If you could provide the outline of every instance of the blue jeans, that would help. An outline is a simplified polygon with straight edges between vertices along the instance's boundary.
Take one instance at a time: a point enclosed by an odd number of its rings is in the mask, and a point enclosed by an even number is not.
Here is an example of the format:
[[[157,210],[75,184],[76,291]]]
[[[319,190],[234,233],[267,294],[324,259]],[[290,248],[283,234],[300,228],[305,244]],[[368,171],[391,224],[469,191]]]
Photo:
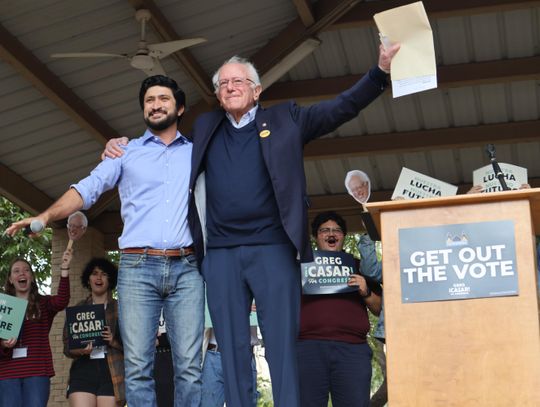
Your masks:
[[[128,405],[132,407],[147,407],[156,405],[155,385],[152,373],[154,364],[155,344],[160,314],[162,307],[173,358],[176,407],[199,407],[201,398],[201,353],[203,333],[204,309],[204,285],[202,277],[199,273],[195,256],[175,258],[142,254],[121,254],[118,282],[119,323],[124,348],[126,396]]]
[[[50,390],[50,378],[46,376],[32,376],[34,377],[0,380],[0,407],[46,407],[48,401]]]
[[[219,351],[211,350],[207,350],[202,370],[202,400],[201,407],[223,407],[225,400],[225,386],[223,377],[223,373],[221,355]],[[253,394],[253,406],[256,406],[259,394],[256,390],[257,374],[256,366],[254,356],[252,359],[252,377],[254,393]]]

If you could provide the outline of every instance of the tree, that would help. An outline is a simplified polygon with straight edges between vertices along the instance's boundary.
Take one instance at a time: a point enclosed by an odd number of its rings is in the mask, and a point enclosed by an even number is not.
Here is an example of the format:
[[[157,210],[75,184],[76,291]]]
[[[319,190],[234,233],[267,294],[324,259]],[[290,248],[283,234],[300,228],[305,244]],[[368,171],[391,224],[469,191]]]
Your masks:
[[[30,263],[35,274],[37,284],[41,289],[47,285],[45,282],[47,278],[51,276],[51,249],[52,229],[46,228],[37,238],[29,238],[25,233],[19,233],[13,237],[8,236],[3,233],[12,222],[20,220],[31,215],[14,204],[4,197],[0,195],[0,287],[3,287],[11,262],[16,258],[22,258],[26,260]]]

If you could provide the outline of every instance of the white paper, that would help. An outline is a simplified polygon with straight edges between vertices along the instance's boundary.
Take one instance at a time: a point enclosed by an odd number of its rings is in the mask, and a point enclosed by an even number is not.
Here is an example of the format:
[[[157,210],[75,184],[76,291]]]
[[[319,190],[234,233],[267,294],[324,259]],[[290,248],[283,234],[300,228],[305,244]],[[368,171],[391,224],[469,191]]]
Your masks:
[[[392,92],[394,98],[411,94],[431,89],[437,88],[437,75],[429,75],[427,76],[423,76],[398,80],[392,80]]]
[[[100,346],[93,348],[90,355],[90,359],[104,359],[105,357],[105,347],[103,346]]]
[[[25,347],[21,347],[17,348],[14,348],[12,354],[12,358],[15,359],[22,358],[26,358],[27,356],[27,348]]]
[[[403,167],[391,199],[407,199],[405,200],[449,196],[456,195],[458,187],[409,169],[404,167]]]
[[[483,187],[482,193],[494,192],[503,190],[500,183],[493,170],[493,166],[490,164],[473,171],[473,185],[479,185]],[[506,184],[510,189],[515,190],[519,189],[524,184],[528,183],[527,168],[505,163],[499,163],[499,166],[504,175]]]
[[[386,49],[392,43],[400,43],[400,49],[391,61],[391,74],[393,98],[438,87],[436,77],[437,71],[433,35],[429,21],[422,2],[420,1],[381,12],[374,15],[374,19],[380,33],[381,41]]]

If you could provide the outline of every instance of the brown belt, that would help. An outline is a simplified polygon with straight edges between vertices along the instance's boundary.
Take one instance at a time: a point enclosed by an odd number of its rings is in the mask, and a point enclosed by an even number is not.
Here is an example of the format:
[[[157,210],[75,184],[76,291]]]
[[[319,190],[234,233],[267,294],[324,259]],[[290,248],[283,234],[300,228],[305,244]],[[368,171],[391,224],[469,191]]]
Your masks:
[[[122,249],[121,252],[125,254],[144,254],[156,256],[175,257],[182,257],[194,254],[194,250],[193,245],[189,247],[182,248],[176,249],[163,249],[141,248],[130,248]]]

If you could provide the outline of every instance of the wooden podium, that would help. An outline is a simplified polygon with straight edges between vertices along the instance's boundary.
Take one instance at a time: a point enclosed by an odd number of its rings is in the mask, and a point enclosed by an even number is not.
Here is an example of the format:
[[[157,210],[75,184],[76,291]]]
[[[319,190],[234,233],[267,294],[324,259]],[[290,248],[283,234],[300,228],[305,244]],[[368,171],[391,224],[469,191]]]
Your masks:
[[[475,194],[441,198],[373,203],[366,205],[381,233],[383,253],[384,298],[387,350],[387,371],[389,407],[405,407],[525,406],[540,407],[540,326],[535,241],[535,233],[540,233],[540,188],[487,194]],[[515,228],[515,253],[519,295],[507,296],[406,303],[402,302],[399,236],[400,229],[419,228],[442,225],[464,224],[499,220],[512,220]]]

